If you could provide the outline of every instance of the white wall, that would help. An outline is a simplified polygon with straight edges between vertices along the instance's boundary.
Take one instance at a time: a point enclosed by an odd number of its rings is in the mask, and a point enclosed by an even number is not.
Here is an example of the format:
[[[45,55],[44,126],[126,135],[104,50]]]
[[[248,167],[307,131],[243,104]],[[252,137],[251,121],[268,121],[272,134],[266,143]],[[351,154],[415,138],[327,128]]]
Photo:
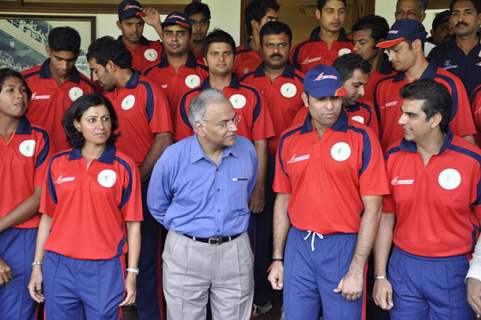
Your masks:
[[[214,28],[220,28],[230,33],[234,38],[237,44],[239,43],[240,33],[241,0],[204,0],[203,2],[210,6],[211,14],[211,30]],[[89,16],[96,16],[96,34],[98,38],[106,35],[110,35],[116,37],[121,34],[116,25],[117,13],[111,14],[94,14]],[[144,35],[149,39],[158,39],[156,32],[150,27],[146,25],[144,31]],[[90,14],[67,14],[70,15],[85,16]],[[27,13],[11,13],[14,14],[37,14],[33,12]],[[165,15],[161,15],[161,20],[165,19]],[[10,14],[7,12],[0,12],[0,14]],[[47,16],[52,14],[43,14]]]

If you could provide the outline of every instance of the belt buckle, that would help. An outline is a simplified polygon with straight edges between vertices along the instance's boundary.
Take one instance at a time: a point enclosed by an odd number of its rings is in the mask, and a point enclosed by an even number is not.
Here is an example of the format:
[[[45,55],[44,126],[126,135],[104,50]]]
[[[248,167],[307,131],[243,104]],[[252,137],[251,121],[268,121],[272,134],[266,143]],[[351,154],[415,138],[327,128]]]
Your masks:
[[[223,241],[222,237],[212,237],[208,239],[208,244],[215,245],[219,245],[223,243]]]

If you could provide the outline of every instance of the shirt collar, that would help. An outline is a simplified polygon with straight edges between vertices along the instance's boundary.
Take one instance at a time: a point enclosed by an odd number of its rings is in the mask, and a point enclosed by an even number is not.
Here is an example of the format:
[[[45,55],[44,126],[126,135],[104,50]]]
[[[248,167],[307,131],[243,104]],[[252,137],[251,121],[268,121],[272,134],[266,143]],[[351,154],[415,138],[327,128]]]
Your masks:
[[[435,77],[436,73],[437,67],[434,61],[430,61],[432,62],[429,62],[428,66],[421,76],[420,79],[432,79]],[[397,72],[399,73],[395,76],[394,81],[397,82],[401,81],[405,79],[405,73],[403,72]]]
[[[41,65],[40,72],[40,78],[48,79],[52,78],[52,74],[50,68],[50,58],[49,58]],[[75,66],[74,66],[70,74],[68,79],[73,82],[78,83],[80,82],[80,75],[78,71]]]
[[[335,131],[343,131],[343,132],[347,131],[348,127],[348,119],[346,113],[343,111],[341,111],[338,120],[329,128]],[[312,125],[312,119],[310,114],[308,111],[306,118],[302,127],[301,128],[301,133],[307,133],[312,131],[313,130]]]
[[[283,77],[290,78],[294,78],[295,76],[295,69],[293,65],[288,62],[282,74]],[[265,64],[263,63],[261,63],[257,69],[255,71],[254,76],[257,77],[264,77],[265,75]]]
[[[312,30],[310,36],[310,40],[321,40],[319,35],[320,31],[320,25]],[[343,27],[342,29],[341,27],[340,32],[337,41],[349,42],[350,41]]]
[[[404,139],[401,141],[400,148],[403,150],[407,152],[413,152],[411,153],[417,152],[417,146],[415,142],[413,141],[408,141]],[[447,133],[445,136],[439,152],[440,155],[443,152],[450,146],[452,142],[453,136],[452,132],[449,129]]]
[[[140,76],[140,73],[137,71],[135,70],[134,69],[131,77],[127,82],[125,85],[125,88],[131,89],[135,88],[138,84]]]
[[[234,75],[236,74],[231,74],[231,81],[228,87],[237,89],[240,85],[238,78]],[[202,90],[210,89],[211,88],[209,80],[209,77],[207,77],[204,81],[201,87],[201,91]]]
[[[186,62],[185,66],[189,68],[195,68],[197,65],[197,61],[194,55],[190,52],[189,52],[187,61]],[[159,66],[160,68],[164,68],[169,66],[169,63],[166,54],[163,54],[160,61]]]
[[[149,40],[147,39],[143,36],[142,35],[139,41],[139,44],[144,46],[149,45]],[[123,36],[119,36],[117,40],[122,41]]]
[[[101,156],[97,159],[99,161],[106,164],[112,164],[114,161],[116,157],[116,149],[114,145],[107,145],[104,151]],[[81,149],[79,148],[73,148],[69,153],[69,159],[70,161],[75,160],[82,158]]]
[[[196,134],[192,137],[191,148],[191,152],[190,159],[191,163],[194,163],[202,159],[210,160],[206,157],[198,140],[198,136]],[[235,142],[233,146],[227,147],[224,148],[222,158],[225,158],[232,155],[232,156],[237,157],[238,153],[237,141]]]
[[[16,130],[16,134],[19,135],[24,135],[31,134],[32,130],[31,124],[25,116],[22,116],[20,120]]]

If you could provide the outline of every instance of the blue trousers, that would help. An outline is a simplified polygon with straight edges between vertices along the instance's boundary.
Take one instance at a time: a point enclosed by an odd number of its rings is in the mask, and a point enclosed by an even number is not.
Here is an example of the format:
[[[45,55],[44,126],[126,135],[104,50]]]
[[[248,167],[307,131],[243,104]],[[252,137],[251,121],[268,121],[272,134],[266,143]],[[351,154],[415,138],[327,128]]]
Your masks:
[[[319,319],[321,307],[324,320],[358,320],[362,319],[363,297],[354,301],[349,301],[333,291],[341,279],[347,272],[353,256],[357,238],[357,234],[348,234],[320,235],[304,231],[291,227],[288,236],[285,250],[284,277],[284,289],[283,293],[285,320],[315,320]]]
[[[13,279],[3,286],[0,286],[0,320],[22,319],[23,320],[36,319],[37,308],[38,306],[35,301],[31,299],[27,288],[31,272],[31,264],[34,258],[35,246],[37,234],[37,229],[30,229],[10,228],[0,234],[0,258],[6,262],[12,270],[13,275]]]
[[[406,252],[398,248],[394,248],[389,262],[388,271],[389,279],[393,288],[393,299],[394,307],[391,311],[391,319],[428,320],[446,320],[451,319],[462,320],[474,319],[474,315],[467,301],[466,289],[464,281],[469,267],[467,256],[456,256],[444,258],[432,258],[417,256]]]
[[[43,285],[45,300],[45,308],[46,320],[80,320],[84,319],[93,320],[118,320],[120,316],[119,305],[124,297],[124,266],[123,257],[117,257],[106,260],[83,260],[70,258],[47,250],[43,262]]]

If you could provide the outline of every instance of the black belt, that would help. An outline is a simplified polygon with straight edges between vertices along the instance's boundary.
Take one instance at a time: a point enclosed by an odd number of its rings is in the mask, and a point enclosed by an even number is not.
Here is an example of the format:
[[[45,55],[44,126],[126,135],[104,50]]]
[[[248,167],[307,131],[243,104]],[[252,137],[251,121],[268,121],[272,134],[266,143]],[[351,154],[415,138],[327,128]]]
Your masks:
[[[211,244],[215,245],[219,245],[223,243],[228,242],[235,239],[241,235],[242,234],[239,234],[231,236],[221,236],[206,238],[196,237],[185,234],[182,234],[185,236],[195,241],[199,241],[199,242]]]

